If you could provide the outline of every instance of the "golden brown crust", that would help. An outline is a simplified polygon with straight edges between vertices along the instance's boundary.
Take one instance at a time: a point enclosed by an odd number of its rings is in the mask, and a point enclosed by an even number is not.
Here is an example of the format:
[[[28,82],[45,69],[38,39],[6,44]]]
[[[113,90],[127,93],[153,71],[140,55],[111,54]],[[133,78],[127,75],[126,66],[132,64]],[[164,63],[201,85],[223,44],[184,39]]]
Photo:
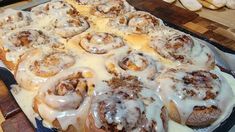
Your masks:
[[[35,97],[33,101],[33,110],[37,113],[39,113],[38,109],[38,105],[42,102],[37,98],[39,97]]]
[[[8,61],[6,59],[6,53],[7,53],[1,46],[0,48],[0,60],[2,60],[2,61],[5,65],[6,67],[12,71],[16,71],[15,70],[17,66],[17,64],[12,63],[14,62]]]
[[[194,107],[194,109],[192,113],[190,115],[186,122],[186,125],[196,127],[204,127],[208,126],[214,122],[214,121],[218,119],[221,114],[221,110],[220,110],[216,107],[210,106],[212,107]]]
[[[38,109],[38,105],[42,103],[38,97],[35,97],[33,103],[33,110],[37,113],[39,113]],[[53,126],[57,129],[61,131],[62,131],[61,125],[60,124],[58,120],[56,118],[52,123]],[[62,132],[76,132],[77,130],[73,125],[69,125],[67,129],[64,131]]]
[[[77,130],[73,125],[69,125],[67,129],[66,130],[62,130],[62,128],[58,120],[56,119],[52,122],[53,126],[55,126],[59,131],[66,132],[76,132]]]
[[[211,125],[214,121],[218,119],[221,114],[221,110],[216,107],[213,106],[209,107],[199,106],[194,107],[194,108],[192,112],[184,124],[193,127],[205,127]],[[179,112],[176,105],[173,101],[169,101],[171,102],[168,105],[168,109],[170,118],[175,121],[179,123],[181,123],[181,120]]]
[[[179,123],[181,123],[181,120],[180,115],[177,108],[176,104],[172,101],[170,101],[167,107],[168,107],[169,117],[173,120]]]
[[[92,114],[89,114],[86,120],[85,131],[86,132],[106,132],[102,129],[100,129],[95,126],[95,124],[94,120],[92,116]]]

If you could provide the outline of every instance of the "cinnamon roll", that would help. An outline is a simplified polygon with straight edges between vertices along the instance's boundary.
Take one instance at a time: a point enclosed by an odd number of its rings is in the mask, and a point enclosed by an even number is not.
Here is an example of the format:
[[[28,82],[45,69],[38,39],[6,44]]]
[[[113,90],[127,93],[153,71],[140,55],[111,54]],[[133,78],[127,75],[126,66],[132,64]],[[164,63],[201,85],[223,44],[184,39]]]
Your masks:
[[[157,132],[167,131],[167,123],[168,119],[167,112],[162,102],[158,96],[150,89],[146,88],[139,82],[137,78],[130,76],[123,78],[114,78],[107,82],[106,86],[110,88],[109,89],[95,96],[93,99],[89,115],[86,122],[86,131],[108,132],[119,131],[127,132],[136,131],[154,131],[152,132],[159,131]]]
[[[210,125],[216,121],[222,114],[227,114],[223,112],[229,105],[229,101],[233,99],[234,97],[232,90],[224,78],[214,71],[193,70],[173,69],[169,69],[169,70],[160,75],[157,81],[159,84],[159,88],[160,94],[162,98],[168,109],[170,118],[175,121],[182,124],[194,127],[205,127]]]
[[[56,75],[62,71],[74,66],[77,62],[78,60],[77,56],[74,55],[68,51],[64,50],[54,49],[46,47],[42,48],[39,48],[33,49],[24,54],[21,58],[16,71],[15,76],[16,79],[19,85],[24,88],[28,90],[34,90],[40,88],[47,79],[52,77]]]
[[[105,54],[111,51],[112,50],[125,46],[125,43],[122,38],[113,34],[100,32],[96,32],[94,33],[89,33],[87,34],[81,39],[79,44],[81,48],[85,50],[87,52],[93,54]]]
[[[73,8],[73,7],[64,1],[62,0],[53,0],[44,4],[42,4],[32,8],[31,11],[34,15],[38,16],[41,15],[41,16],[46,15],[52,14],[55,15],[64,15],[69,12],[76,9]]]
[[[11,9],[7,9],[5,10],[1,13],[0,14],[0,32],[2,32],[4,34],[11,30],[15,30],[15,29],[27,26],[29,26],[32,21],[31,17],[29,12],[16,10]]]
[[[58,1],[56,0],[39,6],[32,9],[32,11],[35,15],[36,19],[35,17],[35,24],[38,26],[48,30],[64,38],[69,38],[74,36],[83,32],[89,28],[89,24],[86,19],[86,18],[80,15],[78,11],[77,11],[70,5],[63,1]]]
[[[163,57],[167,59],[169,59],[173,61],[177,61],[183,64],[187,64],[194,65],[205,68],[206,69],[212,69],[215,65],[215,59],[213,54],[211,50],[205,45],[195,40],[190,36],[185,34],[175,34],[168,37],[157,36],[153,38],[150,44],[151,47],[159,54]]]
[[[109,24],[113,27],[118,29],[119,30],[130,33],[145,34],[147,34],[158,30],[163,24],[161,20],[150,14],[146,12],[140,11],[136,11],[134,12],[130,12],[111,20],[110,20]]]
[[[91,14],[98,16],[113,18],[118,16],[121,15],[122,15],[128,12],[134,11],[134,8],[128,4],[125,0],[112,0],[108,1],[104,3],[95,5],[91,10]]]
[[[85,17],[81,16],[78,12],[68,12],[69,16],[68,17],[64,17],[64,19],[59,18],[61,17],[56,18],[55,25],[55,27],[54,32],[64,38],[69,38],[79,34],[83,32],[89,28],[90,26],[88,22]]]
[[[4,58],[2,59],[13,63],[13,67],[7,67],[11,69],[15,69],[15,64],[16,66],[20,57],[20,56],[30,49],[47,45],[48,46],[54,47],[58,47],[62,48],[63,46],[63,44],[59,43],[56,37],[53,37],[41,30],[35,29],[19,29],[9,33],[2,37],[2,43],[1,54],[1,58]]]
[[[158,61],[143,53],[138,51],[127,51],[129,52],[119,54],[117,55],[111,56],[105,63],[106,68],[108,72],[115,75],[116,76],[118,76],[123,75],[121,76],[131,75],[136,76],[143,81],[149,81],[153,80],[156,76],[160,74],[164,68],[162,64]]]
[[[75,131],[79,132],[84,131],[85,120],[88,113],[88,110],[90,106],[91,100],[90,96],[94,88],[94,73],[91,69],[78,67],[63,71],[63,72],[46,81],[39,91],[37,96],[35,97],[34,104],[34,109],[40,116],[43,120],[50,124],[55,128],[56,128],[60,131]]]

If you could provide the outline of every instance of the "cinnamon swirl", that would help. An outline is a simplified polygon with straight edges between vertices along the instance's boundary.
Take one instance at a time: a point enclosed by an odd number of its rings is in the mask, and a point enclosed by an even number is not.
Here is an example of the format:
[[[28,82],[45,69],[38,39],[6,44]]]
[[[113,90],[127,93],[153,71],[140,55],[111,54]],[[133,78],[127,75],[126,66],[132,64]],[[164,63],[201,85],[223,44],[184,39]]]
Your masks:
[[[87,34],[81,39],[79,44],[83,50],[84,49],[87,52],[93,54],[105,54],[111,51],[112,50],[125,46],[125,43],[122,38],[113,34],[100,32],[95,32],[93,33],[89,33]]]
[[[35,29],[30,29],[24,28],[26,29],[20,29],[9,33],[2,37],[1,60],[2,59],[4,60],[2,61],[7,61],[12,63],[13,67],[7,67],[14,70],[16,66],[21,55],[23,54],[30,49],[47,45],[48,46],[54,47],[58,47],[62,48],[63,46],[63,44],[59,43],[57,38],[55,37],[50,36],[50,35],[45,33],[43,30]]]
[[[63,71],[63,72],[46,81],[39,91],[37,96],[35,97],[34,104],[34,109],[41,117],[45,121],[51,124],[60,131],[77,131],[79,132],[84,131],[85,119],[88,113],[88,110],[90,106],[91,97],[90,96],[94,88],[94,73],[91,69],[78,67]]]
[[[73,10],[75,10],[72,6],[62,0],[53,0],[44,4],[42,4],[32,8],[31,11],[34,15],[38,16],[41,15],[41,16],[46,15],[52,14],[55,15],[65,15],[69,12]]]
[[[163,24],[161,20],[150,14],[146,12],[140,11],[133,11],[135,12],[130,12],[111,20],[110,20],[109,24],[113,27],[124,32],[133,33],[142,34],[146,34],[151,33],[158,30]]]
[[[94,16],[99,16],[112,18],[116,17],[120,15],[122,15],[128,12],[134,11],[134,8],[128,4],[125,0],[112,0],[108,1],[104,3],[95,5],[91,10],[91,14],[96,15]]]
[[[86,18],[80,15],[78,11],[75,10],[72,6],[67,3],[63,1],[56,1],[58,0],[41,5],[40,5],[32,9],[32,11],[35,15],[35,25],[48,30],[64,38],[69,38],[74,36],[83,32],[89,28],[89,24],[86,19]]]
[[[144,87],[135,77],[130,76],[123,78],[114,78],[107,82],[107,84],[110,89],[96,95],[93,99],[90,112],[86,122],[86,130],[89,131],[105,132],[120,131],[126,132],[133,131],[167,131],[167,123],[168,119],[165,107],[158,96],[153,91],[149,89]]]
[[[140,79],[145,82],[145,81],[149,81],[154,79],[154,77],[155,77],[161,73],[164,67],[163,66],[159,61],[155,60],[149,56],[139,51],[128,51],[127,53],[123,53],[116,55],[113,56],[108,59],[105,64],[108,72],[117,76],[124,75],[124,76],[129,75],[137,76]]]
[[[169,115],[171,119],[179,123],[195,127],[206,127],[214,122],[223,114],[224,110],[228,107],[229,101],[233,99],[234,97],[232,90],[225,80],[218,73],[214,71],[193,70],[173,69],[169,69],[169,70],[160,75],[157,81],[159,84],[159,88],[160,94],[166,105],[169,112]]]
[[[62,71],[74,66],[77,62],[79,58],[68,51],[64,50],[54,49],[46,47],[43,48],[39,48],[33,49],[24,54],[21,58],[16,71],[15,76],[17,81],[20,86],[28,90],[34,90],[40,88],[41,86],[47,79],[52,77],[56,75]]]
[[[169,36],[164,36],[160,35],[153,38],[150,44],[151,47],[159,54],[163,57],[167,59],[169,59],[173,61],[177,61],[183,64],[187,64],[194,65],[207,69],[211,69],[214,68],[215,64],[215,60],[214,56],[212,52],[206,45],[202,44],[195,40],[190,36],[185,34],[178,34],[180,33]]]
[[[5,12],[0,13],[0,32],[2,32],[4,34],[8,32],[9,31],[14,30],[18,28],[23,28],[21,27],[29,26],[32,21],[31,17],[29,12],[16,10],[11,9],[7,9],[5,10],[3,11]]]

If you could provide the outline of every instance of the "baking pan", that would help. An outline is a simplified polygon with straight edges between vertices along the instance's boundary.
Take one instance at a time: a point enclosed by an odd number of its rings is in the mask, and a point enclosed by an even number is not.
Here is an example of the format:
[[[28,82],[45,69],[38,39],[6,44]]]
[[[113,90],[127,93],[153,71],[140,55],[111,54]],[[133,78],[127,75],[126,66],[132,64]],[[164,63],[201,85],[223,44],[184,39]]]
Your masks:
[[[13,85],[17,84],[15,79],[12,73],[8,70],[6,68],[0,67],[0,80],[2,80],[10,92],[11,88],[11,85]],[[235,108],[233,108],[233,110],[230,116],[224,121],[220,124],[220,126],[215,129],[214,132],[219,132],[224,131],[222,132],[227,132],[232,128],[235,123]],[[43,126],[42,120],[35,118],[37,127],[36,130],[38,132],[54,132],[57,130],[55,129],[50,129]],[[222,67],[221,71],[222,70],[230,74],[231,75],[232,75],[228,70],[226,71]],[[29,120],[26,121],[29,122]],[[17,114],[16,112],[15,114]],[[33,125],[32,126],[33,128]]]
[[[0,0],[0,7],[12,4],[18,2],[23,1],[21,0]]]
[[[168,21],[163,20],[164,23],[168,26],[178,30],[182,31],[191,35],[195,37],[205,41],[211,44],[224,52],[229,53],[235,54],[235,51],[233,51],[229,49],[222,46],[221,45],[202,36],[200,36],[192,32],[188,31],[177,25]],[[2,80],[8,89],[10,91],[11,89],[11,85],[17,84],[17,83],[13,75],[10,71],[3,67],[0,67],[0,80]],[[233,108],[233,110],[231,114],[226,120],[221,123],[219,127],[218,127],[213,131],[218,132],[222,132],[220,131],[226,132],[230,130],[235,123],[235,108]],[[35,118],[36,124],[37,126],[36,131],[39,132],[53,132],[57,130],[55,129],[50,129],[43,126],[43,124],[42,120],[38,119]],[[227,73],[231,75],[235,78],[235,76],[232,71],[232,70],[227,68],[226,66],[220,65],[219,66],[222,71]],[[29,120],[26,121],[29,122]],[[33,127],[33,125],[30,126]],[[8,92],[10,93],[12,92]]]

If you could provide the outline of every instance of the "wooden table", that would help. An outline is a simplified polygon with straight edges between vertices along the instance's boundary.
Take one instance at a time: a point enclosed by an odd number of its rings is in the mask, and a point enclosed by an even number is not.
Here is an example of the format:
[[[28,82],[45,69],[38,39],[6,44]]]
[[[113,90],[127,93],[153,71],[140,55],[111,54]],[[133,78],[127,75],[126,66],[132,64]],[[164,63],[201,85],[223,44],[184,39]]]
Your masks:
[[[21,110],[20,108],[14,99],[10,92],[2,81],[0,79],[0,111],[1,109],[0,116],[0,122],[1,128],[0,132],[3,130],[7,132],[15,131],[16,130],[19,132],[34,132],[34,129],[30,122],[29,122],[27,118]]]
[[[225,7],[215,10],[211,10],[203,7],[203,8],[195,13],[199,14],[202,17],[221,24],[235,30],[235,10],[229,9]],[[178,1],[174,3],[176,5],[182,8],[184,8],[180,2]]]
[[[235,53],[235,30],[232,28],[235,22],[235,14],[230,14],[230,16],[225,16],[232,20],[230,21],[232,27],[229,27],[229,25],[222,24],[211,20],[204,17],[207,12],[204,8],[202,12],[200,12],[196,13],[177,6],[173,4],[169,4],[160,0],[127,0],[130,4],[134,6],[138,9],[140,10],[147,11],[160,18],[169,24],[174,25],[173,27],[183,31],[185,32],[190,31],[190,33],[195,35],[197,37],[211,41],[210,43],[215,43],[214,45],[218,46],[218,48],[222,49],[226,47],[228,52],[229,51]],[[216,17],[216,13],[212,14]],[[224,21],[227,19],[225,18],[222,20]],[[211,14],[212,16],[211,12],[210,10],[210,16]]]
[[[166,21],[168,21],[174,23],[180,27],[181,27],[197,34],[200,35],[204,36],[213,41],[220,43],[220,45],[224,46],[235,51],[235,34],[234,36],[235,30],[235,10],[233,11],[225,9],[219,10],[219,12],[213,11],[207,9],[203,9],[203,10],[196,13],[195,12],[191,12],[175,6],[175,5],[171,5],[166,3],[159,0],[144,0],[146,1],[140,0],[128,0],[134,5],[138,5],[142,6],[142,9],[146,9],[150,11],[155,11],[155,15]],[[21,9],[25,9],[45,2],[50,0],[32,0],[31,2],[25,1],[15,4],[2,8],[0,9],[8,8]],[[0,124],[5,121],[5,119],[1,112],[0,113]],[[177,1],[176,5],[181,7],[182,7]],[[0,126],[0,132],[2,132],[2,128]],[[2,92],[1,90],[0,94],[0,96]],[[148,8],[151,7],[153,8]]]
[[[5,119],[0,111],[0,123],[1,125],[4,120],[5,122]],[[0,127],[0,132],[3,132],[2,127]]]

